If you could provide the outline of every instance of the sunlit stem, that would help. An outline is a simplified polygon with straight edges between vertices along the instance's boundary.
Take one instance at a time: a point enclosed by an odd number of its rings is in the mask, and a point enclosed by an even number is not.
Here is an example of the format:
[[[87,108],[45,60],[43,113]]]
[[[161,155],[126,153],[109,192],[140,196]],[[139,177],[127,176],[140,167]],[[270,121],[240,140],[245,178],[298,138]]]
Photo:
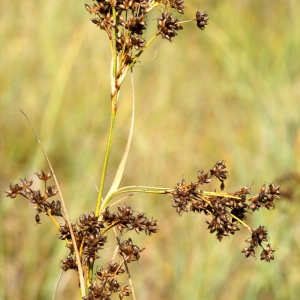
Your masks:
[[[191,22],[196,20],[194,19],[189,19],[191,20],[187,20],[178,22],[180,24]]]
[[[115,271],[113,276],[115,276],[123,265],[124,264],[124,260],[122,260],[119,264],[118,268],[115,270],[117,271]]]
[[[160,5],[160,2],[156,1],[158,2],[156,2],[147,9],[146,10],[147,14],[149,12],[154,8]]]
[[[225,198],[229,198],[239,200],[240,200],[242,199],[238,196],[231,195],[226,193],[222,193],[212,192],[202,191],[200,192],[204,195],[213,196]]]
[[[109,133],[107,141],[106,149],[104,159],[101,177],[99,186],[97,199],[95,211],[95,215],[98,216],[100,208],[103,191],[106,175],[108,163],[110,155],[113,135],[114,131],[115,121],[117,110],[117,106],[119,93],[119,89],[117,86],[116,80],[118,64],[117,59],[117,52],[116,45],[117,33],[115,27],[112,27],[112,33],[111,50],[112,54],[111,73],[111,116]],[[113,20],[116,24],[116,13],[115,8],[112,9],[113,15]]]
[[[112,140],[114,129],[116,114],[117,110],[116,106],[117,106],[118,91],[113,97],[111,103],[111,114],[110,129],[108,137],[106,149],[102,171],[101,179],[100,182],[99,189],[96,206],[95,213],[96,216],[99,216],[99,214],[101,202],[106,175],[109,158],[111,150]]]
[[[60,232],[61,228],[60,225],[58,223],[54,218],[49,210],[47,212],[48,215],[51,219],[55,225],[58,229]]]
[[[101,235],[103,235],[109,230],[119,223],[120,223],[120,221],[116,221],[114,222],[107,227],[102,231],[101,230]]]
[[[161,194],[165,194],[167,193],[166,190],[171,190],[167,188],[150,187],[146,186],[127,186],[129,187],[124,187],[117,190],[112,193],[105,198],[101,205],[100,209],[100,213],[102,213],[108,205],[111,200],[116,196],[120,194],[129,193],[142,193]]]
[[[116,45],[117,39],[117,32],[114,26],[112,28],[112,42],[113,60],[113,68],[112,73],[113,71],[113,77],[116,78],[117,68],[117,49]],[[114,7],[112,8],[113,16],[113,21],[115,25],[116,23],[116,11]]]
[[[116,32],[113,27],[112,40],[112,60],[111,93],[111,116],[110,127],[104,160],[101,178],[100,180],[99,189],[95,211],[95,215],[99,217],[99,213],[103,211],[107,205],[111,198],[107,198],[101,205],[101,202],[106,175],[107,168],[111,149],[112,140],[114,129],[118,100],[120,81],[117,83],[116,79],[118,66],[117,61],[116,36]],[[157,32],[146,44],[143,48],[134,58],[132,62],[126,69],[127,70],[131,68],[136,62],[138,58],[143,52],[147,48],[160,32]],[[116,17],[116,13],[113,8],[113,14],[114,22]],[[125,77],[126,70],[123,75]]]
[[[237,217],[235,215],[231,214],[230,215],[231,217],[235,219],[244,226],[251,232],[252,232],[252,231],[251,227]]]

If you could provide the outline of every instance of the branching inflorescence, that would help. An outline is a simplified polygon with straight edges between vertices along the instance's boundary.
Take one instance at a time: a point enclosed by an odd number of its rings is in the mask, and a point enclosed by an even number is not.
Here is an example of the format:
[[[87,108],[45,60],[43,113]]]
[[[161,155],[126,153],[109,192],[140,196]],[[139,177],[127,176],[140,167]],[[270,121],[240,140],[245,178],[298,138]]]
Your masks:
[[[128,69],[136,63],[138,58],[149,45],[155,37],[160,35],[165,39],[171,41],[177,35],[177,31],[183,29],[181,24],[190,21],[195,21],[198,27],[203,30],[208,21],[208,16],[206,12],[196,12],[195,19],[187,21],[181,21],[172,14],[171,11],[176,11],[180,14],[184,14],[185,7],[183,0],[113,0],[109,1],[101,0],[96,0],[92,6],[86,4],[84,8],[95,17],[90,20],[102,30],[106,31],[110,41],[112,52],[116,57],[117,62],[116,67],[116,80],[117,84],[116,88],[118,89]],[[147,29],[147,16],[150,11],[157,7],[162,11],[161,17],[157,18],[157,32],[147,43],[143,35]]]
[[[80,215],[75,222],[71,222],[67,217],[60,200],[48,201],[57,195],[56,187],[47,185],[48,180],[53,176],[52,172],[47,173],[36,173],[37,177],[45,184],[43,192],[32,188],[33,180],[20,179],[18,183],[10,185],[10,189],[6,192],[8,197],[13,198],[19,195],[30,201],[34,206],[37,213],[35,217],[36,224],[41,224],[40,214],[44,213],[52,219],[59,232],[58,238],[64,242],[69,250],[69,254],[60,264],[62,271],[75,270],[82,280],[81,266],[82,266],[88,293],[81,292],[84,300],[101,299],[109,300],[112,294],[118,294],[120,299],[133,293],[132,285],[124,286],[115,278],[124,273],[128,263],[138,261],[144,248],[140,248],[134,244],[131,238],[120,241],[119,237],[129,231],[150,235],[159,231],[156,220],[134,210],[125,203],[119,206],[115,212],[110,211],[109,203],[116,195],[138,193],[150,193],[172,196],[172,205],[180,216],[185,212],[203,213],[210,219],[206,221],[210,233],[216,233],[216,237],[220,242],[226,236],[233,235],[240,230],[239,226],[244,226],[251,232],[251,237],[245,241],[250,245],[242,250],[246,257],[255,256],[255,250],[259,245],[262,249],[260,259],[269,262],[274,259],[275,249],[271,248],[267,230],[265,226],[259,226],[256,230],[245,223],[247,214],[251,214],[263,207],[270,209],[275,208],[274,201],[280,197],[280,187],[273,184],[263,185],[257,195],[247,199],[250,192],[249,184],[230,194],[223,192],[225,186],[224,182],[228,177],[224,160],[219,160],[209,172],[199,171],[195,182],[187,183],[184,179],[173,188],[168,188],[131,186],[118,188],[118,184],[113,187],[106,197],[103,197],[103,188],[111,145],[115,116],[117,111],[119,91],[123,80],[128,70],[134,66],[142,53],[158,35],[171,42],[179,30],[183,29],[182,24],[191,21],[195,21],[198,28],[203,30],[208,23],[208,16],[206,12],[196,12],[194,20],[180,21],[173,13],[184,14],[185,9],[183,0],[96,0],[92,6],[86,4],[85,8],[93,17],[92,22],[107,33],[111,49],[111,121],[95,212]],[[117,237],[117,251],[120,259],[118,263],[113,259],[94,273],[93,268],[95,261],[100,258],[100,251],[104,249],[108,234],[113,228]],[[144,37],[147,26],[147,16],[150,11],[157,7],[162,14],[157,20],[157,31],[147,43]],[[221,181],[220,192],[203,190],[202,186],[211,182],[214,177]],[[64,223],[58,224],[57,217],[61,217]]]
[[[245,226],[251,233],[251,237],[245,241],[251,245],[241,251],[248,257],[251,255],[255,257],[255,248],[259,246],[262,248],[261,256],[261,260],[269,261],[274,258],[273,253],[276,250],[271,248],[269,243],[265,248],[262,242],[268,242],[269,240],[266,227],[260,226],[256,229],[250,227],[244,222],[247,218],[247,214],[257,211],[262,207],[269,209],[275,208],[274,200],[280,198],[280,186],[275,186],[272,182],[267,189],[264,183],[260,191],[256,196],[246,199],[246,197],[250,192],[250,185],[245,186],[234,193],[230,194],[224,193],[208,192],[198,189],[201,185],[210,183],[213,177],[217,177],[221,183],[221,191],[225,188],[224,182],[228,176],[224,160],[219,160],[207,174],[203,170],[198,172],[198,181],[187,184],[184,179],[172,190],[166,192],[173,196],[173,206],[179,215],[189,210],[195,213],[199,213],[203,212],[206,215],[211,217],[211,221],[206,221],[210,233],[216,232],[216,237],[221,242],[224,236],[234,235],[236,231],[240,231],[239,224]]]
[[[99,251],[102,250],[107,240],[108,231],[114,227],[118,229],[121,234],[127,231],[133,230],[137,233],[143,232],[147,235],[158,232],[157,221],[152,218],[147,218],[144,213],[137,213],[124,203],[123,205],[118,207],[117,212],[111,213],[108,206],[100,217],[95,216],[94,212],[87,214],[80,215],[77,221],[72,223],[72,227],[78,249],[80,249],[80,253],[81,263],[88,268],[93,265],[95,260],[99,258]],[[55,187],[46,185],[46,182],[52,177],[51,171],[47,174],[43,172],[36,174],[40,180],[44,181],[45,185],[44,192],[32,189],[33,180],[20,179],[18,183],[9,185],[11,189],[6,191],[8,197],[14,198],[19,194],[31,202],[34,206],[37,212],[35,219],[37,224],[41,224],[40,214],[44,213],[53,220],[59,231],[59,239],[65,241],[66,247],[70,249],[70,252],[66,258],[61,261],[61,267],[64,272],[71,269],[78,271],[78,265],[74,253],[74,246],[71,237],[70,229],[63,214],[59,200],[50,202],[47,200],[57,194]],[[119,293],[120,299],[130,294],[130,286],[122,287],[115,278],[116,276],[124,273],[122,267],[124,262],[129,263],[133,261],[138,261],[140,257],[140,252],[144,251],[134,244],[130,237],[119,245],[119,254],[122,259],[120,263],[115,263],[109,262],[107,268],[102,268],[96,273],[96,277],[102,282],[98,285],[94,282],[90,284],[90,295],[84,299],[110,299],[107,297],[112,293]],[[53,216],[63,217],[64,225],[59,225]],[[100,298],[96,295],[103,295]]]
[[[214,177],[218,178],[221,183],[221,191],[225,188],[224,182],[228,176],[224,160],[219,160],[207,174],[203,170],[198,172],[197,181],[187,184],[184,179],[172,189],[165,189],[158,193],[166,195],[172,195],[173,199],[172,205],[180,216],[185,212],[203,213],[211,219],[206,222],[210,233],[216,233],[217,240],[222,241],[224,236],[234,235],[236,231],[240,230],[239,225],[245,226],[251,233],[251,237],[246,240],[250,245],[242,250],[246,257],[255,256],[255,250],[259,245],[262,249],[260,259],[269,262],[274,259],[275,249],[271,248],[267,230],[265,226],[260,226],[256,229],[252,228],[245,223],[246,215],[257,211],[262,207],[269,209],[275,208],[274,201],[280,197],[280,186],[276,186],[272,183],[268,188],[264,185],[256,196],[246,199],[251,190],[249,185],[243,187],[234,193],[230,194],[222,192],[210,192],[204,191],[199,187],[205,184],[209,184]],[[79,216],[77,222],[71,223],[77,246],[80,251],[81,262],[87,269],[93,265],[96,259],[100,258],[99,251],[103,249],[107,239],[108,231],[115,227],[122,234],[133,230],[137,233],[144,232],[148,235],[158,232],[157,221],[152,218],[147,218],[145,214],[134,211],[125,203],[117,208],[117,212],[111,212],[108,205],[99,217],[93,212]],[[18,184],[10,184],[10,190],[6,191],[8,197],[14,198],[18,195],[25,197],[33,204],[37,212],[35,220],[40,225],[39,214],[44,213],[52,218],[60,233],[58,238],[64,241],[70,252],[66,258],[61,261],[61,268],[65,271],[72,269],[78,272],[78,266],[74,253],[74,246],[71,238],[70,229],[62,212],[59,200],[50,202],[47,200],[57,194],[55,187],[46,185],[47,180],[51,178],[51,171],[47,174],[43,172],[36,173],[39,179],[45,182],[44,192],[32,189],[33,180],[20,179]],[[124,273],[123,264],[138,261],[143,250],[133,243],[132,239],[128,238],[119,244],[119,255],[122,260],[118,263],[109,262],[106,268],[101,267],[96,274],[99,284],[92,280],[89,286],[89,294],[83,299],[108,299],[112,293],[118,293],[120,298],[129,295],[131,290],[130,286],[123,287],[114,277]],[[65,222],[62,226],[52,216],[58,216],[63,218]],[[127,193],[131,190],[125,189],[123,193]],[[145,191],[140,188],[140,192]]]

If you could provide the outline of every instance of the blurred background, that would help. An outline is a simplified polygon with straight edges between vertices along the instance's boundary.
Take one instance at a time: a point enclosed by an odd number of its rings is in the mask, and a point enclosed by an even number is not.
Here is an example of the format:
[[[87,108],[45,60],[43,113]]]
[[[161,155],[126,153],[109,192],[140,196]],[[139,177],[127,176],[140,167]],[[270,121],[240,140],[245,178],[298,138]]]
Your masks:
[[[121,185],[140,185],[174,187],[183,177],[188,181],[196,180],[197,170],[209,171],[218,159],[225,159],[230,176],[226,183],[226,191],[233,192],[245,185],[251,185],[252,195],[258,192],[262,184],[281,184],[283,195],[272,212],[262,209],[247,220],[251,227],[267,226],[272,247],[276,247],[275,260],[269,264],[253,258],[245,259],[241,252],[250,233],[245,229],[220,242],[207,231],[206,216],[189,213],[179,217],[171,205],[171,197],[138,194],[126,200],[134,209],[158,220],[160,232],[150,237],[128,233],[123,238],[131,236],[135,244],[146,248],[139,262],[131,265],[132,278],[138,299],[297,299],[300,292],[300,190],[300,61],[300,2],[295,0],[261,1],[256,0],[200,1],[193,0],[185,2],[186,12],[180,19],[193,19],[197,10],[207,10],[210,18],[209,24],[203,33],[192,23],[187,23],[172,43],[158,37],[134,69],[136,104],[136,119],[132,146]],[[84,8],[84,1],[32,1],[18,2],[2,0],[0,4],[0,187],[1,193],[0,224],[0,299],[51,299],[60,272],[59,263],[68,253],[67,249],[57,237],[57,230],[46,216],[42,216],[41,225],[35,227],[35,211],[28,201],[19,197],[15,199],[6,198],[3,192],[20,178],[34,179],[38,183],[34,172],[49,169],[29,125],[19,109],[23,109],[33,124],[47,152],[55,170],[68,206],[69,214],[73,222],[81,214],[94,210],[97,194],[94,183],[98,186],[109,124],[110,92],[109,74],[110,56],[107,36],[89,21],[90,17]],[[130,81],[128,77],[123,84],[106,187],[107,192],[121,158],[129,130],[131,110]],[[77,277],[71,271],[63,274],[55,299],[78,299]],[[115,237],[111,235],[98,263],[105,266],[111,258]],[[148,39],[155,33],[157,12],[148,17]],[[219,189],[219,183],[215,182],[205,188],[209,190]]]

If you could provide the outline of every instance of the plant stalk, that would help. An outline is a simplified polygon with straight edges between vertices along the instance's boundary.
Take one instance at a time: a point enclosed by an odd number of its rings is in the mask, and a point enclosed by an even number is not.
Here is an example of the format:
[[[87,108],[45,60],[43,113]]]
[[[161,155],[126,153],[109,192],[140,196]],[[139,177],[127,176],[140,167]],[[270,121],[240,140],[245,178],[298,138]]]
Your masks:
[[[110,154],[111,150],[112,141],[116,116],[117,108],[117,100],[119,92],[118,92],[112,97],[111,106],[111,115],[110,128],[107,143],[102,172],[99,188],[99,192],[98,193],[96,206],[95,213],[96,216],[99,216],[99,214],[104,185],[105,181],[107,168]]]
[[[117,57],[116,41],[117,37],[117,33],[115,28],[113,27],[112,31],[111,52],[111,109],[111,113],[110,128],[107,143],[104,159],[101,177],[99,186],[97,199],[95,211],[95,216],[99,216],[100,207],[102,198],[103,191],[106,175],[107,168],[111,150],[112,140],[113,135],[114,131],[115,121],[117,110],[118,98],[119,92],[119,88],[117,88],[117,83],[116,79],[118,66]],[[113,21],[116,22],[116,12],[113,6]]]

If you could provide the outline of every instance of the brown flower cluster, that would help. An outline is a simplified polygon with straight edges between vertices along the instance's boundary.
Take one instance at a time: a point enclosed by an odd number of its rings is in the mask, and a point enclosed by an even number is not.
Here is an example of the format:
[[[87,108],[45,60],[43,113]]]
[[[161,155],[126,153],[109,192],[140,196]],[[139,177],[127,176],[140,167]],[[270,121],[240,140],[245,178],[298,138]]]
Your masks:
[[[174,37],[177,35],[176,31],[180,30],[184,29],[183,28],[180,24],[179,20],[171,14],[167,13],[163,13],[161,17],[159,19],[158,17],[158,22],[157,27],[163,39],[168,39],[166,40],[172,41],[172,37]]]
[[[125,259],[123,260],[129,263],[133,261],[138,261],[140,257],[140,255],[139,253],[143,251],[146,248],[140,249],[139,248],[139,247],[135,245],[134,246],[130,237],[128,240],[123,241],[119,248],[119,254]]]
[[[207,13],[208,12],[201,12],[197,11],[196,15],[196,19],[197,25],[199,29],[204,30],[206,25],[208,24],[208,20],[209,20]]]
[[[269,188],[266,187],[265,184],[261,187],[259,194],[252,198],[251,199],[251,205],[249,205],[249,209],[253,210],[251,211],[259,210],[260,207],[265,207],[269,210],[270,209],[274,209],[275,207],[274,203],[274,199],[279,199],[280,197],[280,186],[275,186],[273,183],[269,185]]]
[[[83,297],[83,299],[88,300],[95,300],[99,299],[110,300],[110,296],[114,293],[118,293],[121,300],[126,296],[129,296],[131,292],[131,286],[126,286],[122,287],[122,286],[115,278],[116,275],[120,275],[124,273],[124,269],[122,269],[122,262],[121,264],[109,262],[108,267],[104,268],[101,267],[99,271],[96,272],[96,276],[100,283],[98,284],[95,282],[89,285],[89,292],[87,296]]]
[[[183,0],[113,0],[109,1],[103,0],[96,0],[92,6],[85,4],[86,10],[95,17],[90,20],[101,29],[106,31],[110,40],[115,40],[118,54],[122,55],[123,60],[127,65],[131,65],[136,55],[135,51],[140,51],[146,46],[146,41],[143,36],[147,28],[147,15],[152,9],[158,6],[162,14],[157,21],[157,26],[158,30],[156,35],[160,35],[165,39],[172,41],[172,37],[177,35],[176,31],[183,29],[179,20],[170,13],[171,10],[176,11],[180,14],[184,14],[185,7]],[[203,30],[208,21],[208,17],[206,12],[197,12],[194,20],[199,28]]]
[[[107,239],[106,232],[115,226],[122,234],[124,231],[134,230],[138,233],[142,231],[149,235],[158,231],[156,221],[151,218],[147,218],[144,213],[136,213],[128,206],[124,202],[123,206],[118,206],[118,213],[111,213],[108,206],[99,219],[92,211],[90,214],[84,214],[80,216],[77,222],[72,224],[73,231],[78,249],[82,249],[82,262],[88,266],[92,266],[95,260],[99,258],[98,251],[102,249]],[[141,252],[137,246],[133,246],[131,240],[130,240],[120,246],[120,254],[127,262],[139,260],[139,252]],[[74,257],[74,246],[71,238],[70,229],[67,222],[63,225],[60,225],[60,234],[59,239],[67,241],[67,246],[71,251],[71,256]],[[62,270],[67,271],[69,264],[69,260],[67,259],[61,262]],[[73,267],[73,262],[71,262],[71,266]]]
[[[125,203],[123,205],[118,207],[118,213],[111,213],[108,206],[102,214],[102,220],[109,226],[115,225],[119,229],[121,233],[125,230],[135,230],[139,235],[139,232],[144,231],[148,235],[158,232],[158,228],[156,222],[152,217],[148,219],[144,213],[136,213],[131,209],[132,208]]]
[[[86,300],[111,300],[110,296],[114,293],[118,293],[119,295],[119,299],[123,299],[125,296],[129,296],[131,292],[131,287],[129,286],[122,287],[118,281],[114,279],[108,279],[102,284],[91,284],[89,287],[89,294],[82,299]]]
[[[130,238],[122,242],[119,247],[119,255],[124,259],[119,263],[115,263],[109,262],[108,267],[105,268],[101,267],[99,271],[96,272],[96,276],[100,283],[93,282],[89,287],[89,292],[87,296],[82,299],[89,300],[100,300],[104,299],[109,300],[112,293],[118,293],[121,300],[124,296],[129,296],[131,292],[131,287],[127,285],[123,287],[116,279],[115,277],[124,273],[125,272],[122,268],[124,262],[128,263],[139,260],[140,254],[144,249],[139,249],[139,247],[133,244],[132,239]]]
[[[125,203],[117,208],[117,212],[113,212],[107,207],[99,217],[93,212],[80,215],[76,222],[71,223],[73,233],[75,238],[77,249],[79,249],[81,263],[88,268],[94,265],[95,260],[99,258],[99,251],[103,249],[107,239],[107,232],[114,227],[118,229],[121,234],[125,232],[134,230],[137,233],[144,232],[148,235],[158,232],[157,221],[152,218],[147,218],[144,213],[139,213],[131,209],[132,208]],[[47,182],[52,176],[51,171],[47,174],[42,171],[41,173],[36,173],[39,179],[45,182],[45,190],[43,194],[40,190],[32,190],[33,180],[20,179],[18,183],[10,185],[10,189],[6,191],[8,197],[15,198],[18,194],[29,200],[34,206],[38,213],[35,218],[36,222],[40,224],[40,219],[39,214],[42,212],[49,216],[58,216],[63,218],[64,224],[59,224],[53,219],[59,229],[59,239],[65,241],[66,245],[70,252],[65,259],[61,261],[60,265],[63,271],[72,270],[78,271],[78,265],[75,255],[75,248],[71,236],[70,227],[61,210],[61,204],[59,200],[50,202],[46,200],[58,193],[54,186],[47,186]],[[133,244],[132,239],[130,238],[120,243],[119,247],[120,263],[109,263],[108,267],[97,272],[96,276],[100,283],[92,282],[89,288],[89,294],[83,299],[110,299],[110,295],[114,293],[118,293],[120,299],[130,294],[131,288],[128,286],[123,287],[114,277],[124,273],[122,267],[125,262],[128,263],[140,260],[140,253],[144,250]]]
[[[103,223],[99,221],[97,215],[96,217],[93,211],[89,214],[85,214],[81,215],[76,223],[72,223],[72,227],[76,243],[78,249],[82,249],[82,262],[89,266],[93,265],[94,261],[99,258],[98,253],[99,250],[103,249],[105,243],[108,237],[102,234],[101,229],[105,227]],[[60,232],[59,239],[67,241],[67,246],[71,251],[70,256],[75,257],[74,253],[75,249],[71,237],[70,229],[66,221],[65,224],[60,226]],[[65,264],[65,260],[61,262],[61,267],[64,271],[68,270],[68,264]]]
[[[266,227],[262,226],[258,226],[260,227],[256,229],[251,228],[252,235],[251,238],[247,239],[246,242],[251,244],[250,245],[250,246],[243,249],[242,252],[243,254],[244,252],[246,257],[252,256],[255,257],[255,248],[259,246],[261,246],[263,250],[262,249],[261,256],[261,260],[265,260],[266,262],[270,262],[270,260],[274,260],[274,256],[273,254],[275,251],[275,249],[271,248],[270,244],[267,244],[266,248],[265,249],[262,243],[263,242],[268,242],[269,240],[268,233]]]
[[[158,232],[158,228],[156,222],[153,218],[147,218],[144,213],[135,213],[131,208],[124,203],[123,205],[118,207],[118,213],[111,213],[108,207],[106,209],[101,215],[99,219],[93,212],[79,216],[79,220],[75,223],[72,226],[73,231],[78,249],[82,249],[82,261],[89,266],[92,266],[95,260],[99,258],[98,251],[102,249],[107,239],[106,232],[113,227],[116,227],[122,234],[124,231],[134,230],[138,233],[143,231],[148,235]],[[132,246],[132,242],[130,239],[127,244],[121,245],[120,250],[120,254],[127,262],[139,260],[139,252],[141,252],[137,246]],[[67,240],[67,246],[71,251],[72,257],[74,253],[74,246],[71,237],[69,226],[68,227],[67,221],[64,225],[60,225],[60,234],[59,238],[62,240]],[[68,259],[62,261],[61,266],[65,272],[68,268]],[[73,266],[73,261],[70,265]]]
[[[85,222],[89,217],[85,215],[85,216],[78,218],[82,221],[77,225],[82,228],[94,228],[94,230],[99,231],[96,235],[100,238],[102,235],[102,240],[90,245],[86,245],[86,243],[83,239],[83,253],[86,258],[88,253],[90,258],[90,264],[94,259],[98,258],[97,251],[101,249],[107,237],[103,235],[106,231],[115,226],[122,234],[125,231],[135,230],[138,234],[143,231],[148,235],[158,232],[158,228],[156,222],[153,218],[147,218],[144,213],[138,213],[133,211],[130,206],[128,206],[124,203],[123,205],[118,207],[118,212],[110,212],[108,206],[101,215],[101,221],[95,220],[92,212],[90,215],[91,222],[94,219],[93,226],[89,226],[90,222]],[[134,245],[132,239],[130,238],[122,242],[119,246],[119,255],[123,260],[119,263],[109,263],[109,265],[106,269],[101,268],[96,274],[97,278],[99,279],[100,283],[93,282],[89,287],[89,294],[83,299],[110,299],[110,295],[113,293],[118,293],[120,299],[130,294],[131,290],[129,286],[122,287],[120,283],[114,278],[117,275],[123,274],[124,270],[121,268],[124,262],[128,263],[140,260],[140,254],[145,248],[141,249],[136,245]]]
[[[17,184],[10,184],[10,189],[6,191],[7,197],[14,198],[18,195],[20,195],[29,200],[34,206],[37,211],[36,220],[37,224],[40,224],[40,218],[39,214],[44,213],[47,215],[58,216],[62,217],[61,204],[60,200],[49,202],[48,199],[54,196],[58,193],[54,186],[47,186],[47,181],[52,177],[52,173],[50,172],[47,174],[42,171],[40,173],[36,173],[37,177],[44,182],[45,187],[43,193],[39,190],[35,190],[31,188],[32,184],[33,184],[33,180],[29,180],[29,181],[25,178],[19,180]]]
[[[213,177],[218,178],[221,183],[221,191],[225,188],[224,182],[228,177],[224,160],[219,160],[210,171],[205,173],[203,170],[198,172],[198,181],[187,184],[184,179],[172,190],[167,190],[166,193],[173,195],[173,201],[172,205],[180,216],[185,212],[191,211],[195,213],[203,213],[212,218],[207,222],[210,233],[216,233],[217,240],[221,241],[223,237],[235,234],[235,232],[240,230],[239,226],[240,224],[248,228],[253,236],[249,239],[245,241],[251,244],[248,248],[244,248],[242,252],[245,253],[246,257],[255,256],[255,248],[259,245],[262,249],[261,259],[268,262],[274,258],[273,253],[275,250],[268,244],[265,249],[262,242],[268,242],[268,235],[265,227],[261,226],[257,229],[250,228],[244,221],[247,219],[246,214],[259,210],[260,206],[268,209],[275,208],[274,200],[280,198],[280,186],[275,186],[272,182],[268,189],[264,184],[258,194],[247,200],[247,195],[250,194],[250,186],[245,186],[232,194],[225,193],[207,192],[202,191],[199,187],[204,184],[210,183]]]

